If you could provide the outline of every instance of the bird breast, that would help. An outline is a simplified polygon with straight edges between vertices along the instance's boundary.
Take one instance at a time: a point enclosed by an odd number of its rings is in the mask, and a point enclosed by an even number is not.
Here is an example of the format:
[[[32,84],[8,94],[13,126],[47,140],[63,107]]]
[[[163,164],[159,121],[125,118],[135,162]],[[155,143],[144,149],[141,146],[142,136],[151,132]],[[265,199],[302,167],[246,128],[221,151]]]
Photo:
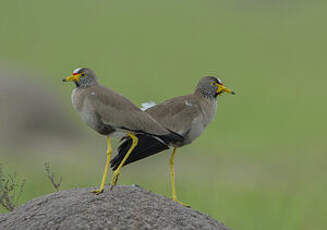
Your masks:
[[[217,101],[215,100],[209,100],[202,104],[203,122],[204,127],[205,127],[212,121],[216,114],[217,108]]]
[[[96,130],[97,130],[99,126],[100,126],[99,121],[94,110],[90,104],[85,100],[85,94],[83,90],[78,88],[76,88],[72,93],[72,103],[74,108],[79,114],[83,121],[90,127]]]
[[[83,96],[82,98],[82,92],[79,88],[75,88],[72,93],[72,104],[75,110],[79,112],[80,110],[81,112],[83,104],[84,98]]]
[[[203,101],[200,105],[201,115],[200,115],[193,120],[192,123],[191,127],[188,132],[185,138],[183,145],[189,144],[202,134],[207,125],[212,121],[216,113],[217,108],[217,104],[216,100],[209,100],[211,101],[205,100],[207,101]]]

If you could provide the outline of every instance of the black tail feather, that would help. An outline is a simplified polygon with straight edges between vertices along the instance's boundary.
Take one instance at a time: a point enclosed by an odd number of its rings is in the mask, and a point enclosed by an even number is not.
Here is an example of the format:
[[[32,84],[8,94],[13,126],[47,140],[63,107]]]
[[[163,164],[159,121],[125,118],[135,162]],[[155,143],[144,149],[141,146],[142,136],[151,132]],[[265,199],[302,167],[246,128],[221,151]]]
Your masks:
[[[147,134],[135,134],[138,138],[138,145],[134,149],[124,164],[124,166],[135,161],[142,159],[160,152],[164,150],[169,149],[169,145],[165,143],[170,143],[175,138],[170,135],[160,136],[154,136]],[[112,170],[116,170],[130,148],[132,144],[132,139],[129,137],[122,138],[122,142],[118,148],[118,154],[110,161]]]

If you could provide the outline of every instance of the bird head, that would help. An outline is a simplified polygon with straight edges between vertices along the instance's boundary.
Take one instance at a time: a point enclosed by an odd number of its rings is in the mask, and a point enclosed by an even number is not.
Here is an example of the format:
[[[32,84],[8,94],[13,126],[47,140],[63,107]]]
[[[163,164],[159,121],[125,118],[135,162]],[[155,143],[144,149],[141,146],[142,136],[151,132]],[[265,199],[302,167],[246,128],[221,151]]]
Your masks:
[[[73,71],[72,75],[69,76],[62,79],[65,82],[74,82],[76,86],[77,87],[86,88],[97,84],[97,81],[95,72],[89,68],[78,68]]]
[[[225,92],[227,93],[234,94],[235,94],[235,92],[225,86],[219,78],[212,76],[205,76],[207,77],[203,77],[199,82],[195,90],[206,96],[213,97],[215,98],[219,95]]]

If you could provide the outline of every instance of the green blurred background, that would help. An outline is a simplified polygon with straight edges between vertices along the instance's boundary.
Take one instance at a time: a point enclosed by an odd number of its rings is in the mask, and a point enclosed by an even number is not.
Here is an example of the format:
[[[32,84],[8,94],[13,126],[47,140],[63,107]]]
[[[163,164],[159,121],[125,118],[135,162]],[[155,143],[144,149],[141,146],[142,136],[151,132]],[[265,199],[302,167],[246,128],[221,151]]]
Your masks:
[[[78,67],[87,66],[95,69],[101,83],[123,94],[137,104],[151,100],[156,102],[192,92],[198,80],[205,75],[219,75],[226,85],[237,92],[237,96],[225,95],[218,98],[218,111],[214,120],[194,143],[178,150],[176,159],[177,193],[179,199],[190,204],[196,209],[220,220],[233,229],[326,229],[327,223],[326,178],[327,169],[326,142],[326,54],[327,50],[326,5],[325,1],[237,0],[230,1],[188,0],[91,1],[81,0],[76,1],[6,0],[1,2],[0,17],[0,62],[2,82],[0,88],[0,111],[1,163],[7,172],[17,172],[18,177],[27,179],[20,203],[54,191],[44,172],[43,163],[49,161],[57,176],[63,176],[62,189],[98,186],[102,176],[105,159],[105,139],[86,127],[71,107],[70,96],[74,85],[61,83],[61,79]],[[170,196],[169,168],[168,161],[171,151],[166,151],[156,156],[133,164],[122,169],[119,184],[135,184],[159,194]]]

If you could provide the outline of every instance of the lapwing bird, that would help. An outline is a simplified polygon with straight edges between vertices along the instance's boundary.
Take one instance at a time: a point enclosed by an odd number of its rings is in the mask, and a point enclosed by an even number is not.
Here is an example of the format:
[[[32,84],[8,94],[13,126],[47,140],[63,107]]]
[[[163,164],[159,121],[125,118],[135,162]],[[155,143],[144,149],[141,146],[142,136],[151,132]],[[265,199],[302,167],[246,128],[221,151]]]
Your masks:
[[[138,139],[137,135],[141,135],[158,140],[160,144],[165,146],[178,141],[182,141],[183,137],[164,128],[147,113],[143,111],[126,98],[113,90],[103,87],[98,83],[96,75],[94,71],[88,68],[79,68],[73,71],[72,75],[63,79],[64,82],[74,82],[76,86],[72,93],[72,103],[74,108],[79,114],[83,121],[90,127],[100,134],[106,136],[107,142],[107,159],[103,177],[101,182],[100,189],[93,191],[98,194],[103,191],[112,152],[110,138],[113,134],[122,133],[130,138],[131,144],[125,153],[123,158],[114,171],[111,183],[111,189],[117,182],[118,176],[121,168],[124,164],[132,151],[138,143]]]
[[[174,160],[176,152],[176,148],[192,143],[196,138],[200,136],[206,127],[212,120],[216,114],[217,106],[217,97],[224,92],[235,94],[235,92],[224,86],[221,80],[215,77],[210,76],[206,76],[199,81],[195,89],[194,93],[184,96],[176,97],[163,102],[163,103],[153,106],[145,110],[150,115],[163,126],[170,130],[184,137],[183,141],[177,141],[173,143],[173,151],[170,160],[171,190],[172,188],[172,199],[184,205],[186,205],[176,199],[175,179]],[[137,134],[139,141],[138,147],[134,148],[128,159],[124,162],[123,166],[136,161],[142,159],[160,152],[169,148],[169,146],[162,143],[155,138],[141,134]],[[111,160],[111,167],[116,170],[120,165],[126,154],[132,145],[132,139],[126,136],[123,140],[118,149],[119,154]]]

